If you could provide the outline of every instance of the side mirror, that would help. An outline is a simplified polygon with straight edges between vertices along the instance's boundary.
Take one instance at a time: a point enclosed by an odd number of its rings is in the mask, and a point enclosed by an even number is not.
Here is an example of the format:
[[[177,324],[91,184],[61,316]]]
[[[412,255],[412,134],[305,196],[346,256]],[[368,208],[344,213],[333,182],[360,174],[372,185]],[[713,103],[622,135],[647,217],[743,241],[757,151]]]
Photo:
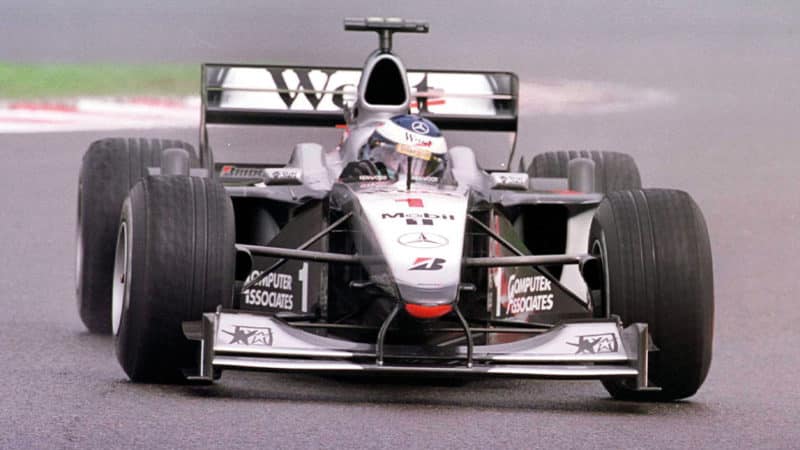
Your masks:
[[[491,189],[514,190],[529,190],[529,176],[527,173],[515,172],[494,172],[490,174],[491,178]]]
[[[269,186],[280,185],[302,185],[302,170],[298,168],[285,167],[283,168],[267,168],[263,169],[262,176],[265,184]]]

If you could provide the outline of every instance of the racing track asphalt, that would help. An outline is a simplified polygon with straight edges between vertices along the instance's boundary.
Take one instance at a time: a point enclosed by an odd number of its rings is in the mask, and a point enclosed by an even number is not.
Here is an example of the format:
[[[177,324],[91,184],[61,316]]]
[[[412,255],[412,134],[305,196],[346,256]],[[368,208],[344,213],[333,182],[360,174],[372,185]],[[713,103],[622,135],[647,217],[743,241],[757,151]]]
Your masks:
[[[699,393],[684,403],[640,404],[610,401],[598,382],[483,380],[461,385],[430,382],[331,379],[312,376],[226,372],[219,384],[208,387],[147,386],[129,383],[113,357],[110,338],[86,334],[77,316],[74,297],[74,235],[76,180],[82,152],[99,133],[0,135],[0,441],[1,448],[220,447],[398,447],[431,448],[483,447],[706,448],[797,448],[800,422],[798,304],[800,236],[798,91],[797,26],[786,28],[780,12],[713,10],[656,10],[653,36],[635,26],[641,11],[619,15],[619,31],[582,31],[570,14],[545,14],[549,20],[567,20],[566,31],[547,42],[573,52],[537,51],[532,40],[521,40],[541,61],[546,75],[650,85],[676,93],[675,106],[609,115],[522,117],[520,144],[523,153],[566,148],[597,148],[631,152],[639,163],[645,185],[675,187],[691,192],[705,213],[713,244],[717,307],[714,358],[709,376]],[[494,68],[506,57],[523,77],[536,75],[538,67],[521,63],[513,48],[489,57]],[[444,52],[453,40],[437,42],[423,52],[406,46],[406,56],[424,59],[422,66],[432,66],[428,52]],[[195,130],[161,130],[156,134],[195,141]],[[453,65],[467,68],[475,55],[452,54]],[[514,20],[508,21],[509,35],[532,37]],[[137,57],[150,58],[159,51],[143,45]],[[421,11],[394,10],[397,15],[425,16]],[[175,50],[165,38],[164,54]],[[346,65],[361,61],[348,53]],[[469,39],[471,29],[455,37]],[[118,135],[155,134],[125,131]],[[350,13],[337,11],[328,20]],[[456,28],[456,19],[442,21]],[[336,63],[329,54],[322,63]],[[599,16],[608,21],[614,11]]]

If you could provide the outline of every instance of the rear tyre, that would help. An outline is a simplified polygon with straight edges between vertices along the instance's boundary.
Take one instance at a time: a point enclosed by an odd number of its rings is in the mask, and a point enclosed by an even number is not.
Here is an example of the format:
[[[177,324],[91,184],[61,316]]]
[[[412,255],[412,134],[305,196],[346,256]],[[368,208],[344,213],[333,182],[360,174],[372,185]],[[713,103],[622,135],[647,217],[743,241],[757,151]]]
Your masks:
[[[604,305],[612,315],[618,315],[625,325],[637,322],[647,323],[653,344],[659,349],[649,354],[649,380],[662,391],[636,391],[621,381],[603,381],[604,386],[614,398],[632,400],[669,401],[688,397],[694,394],[704,381],[711,363],[714,307],[712,259],[707,228],[702,214],[693,199],[686,192],[661,189],[617,191],[608,195],[598,208],[590,232],[590,251],[602,257],[607,282],[603,294]]]
[[[111,332],[111,289],[114,246],[121,208],[130,188],[146,175],[148,167],[160,167],[162,151],[169,148],[183,148],[189,153],[191,167],[198,167],[199,163],[192,146],[182,141],[135,138],[108,138],[92,143],[84,155],[79,176],[77,226],[76,292],[80,317],[90,332],[106,334]]]
[[[133,188],[122,209],[114,270],[113,303],[116,356],[131,381],[144,382],[177,383],[185,381],[183,370],[197,368],[199,345],[183,336],[182,322],[200,320],[203,312],[212,312],[220,305],[224,308],[232,308],[235,259],[235,235],[234,214],[230,199],[219,182],[204,178],[177,176],[159,176],[145,178]]]
[[[609,193],[620,190],[633,189],[640,189],[642,185],[638,168],[633,158],[629,154],[615,152],[593,151],[558,151],[556,152],[548,152],[536,155],[528,168],[528,172],[531,177],[554,178],[566,178],[568,174],[568,164],[570,160],[578,158],[586,158],[595,161],[595,192]]]

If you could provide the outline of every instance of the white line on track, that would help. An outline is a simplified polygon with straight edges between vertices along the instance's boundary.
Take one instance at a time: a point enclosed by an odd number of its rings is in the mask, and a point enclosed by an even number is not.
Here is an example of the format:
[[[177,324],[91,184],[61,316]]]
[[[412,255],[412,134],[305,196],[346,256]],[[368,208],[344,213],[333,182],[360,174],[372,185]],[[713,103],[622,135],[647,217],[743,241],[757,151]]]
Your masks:
[[[99,130],[196,127],[198,123],[200,103],[198,97],[176,98],[137,98],[86,98],[66,100],[42,101],[12,101],[0,103],[0,133],[31,133]]]

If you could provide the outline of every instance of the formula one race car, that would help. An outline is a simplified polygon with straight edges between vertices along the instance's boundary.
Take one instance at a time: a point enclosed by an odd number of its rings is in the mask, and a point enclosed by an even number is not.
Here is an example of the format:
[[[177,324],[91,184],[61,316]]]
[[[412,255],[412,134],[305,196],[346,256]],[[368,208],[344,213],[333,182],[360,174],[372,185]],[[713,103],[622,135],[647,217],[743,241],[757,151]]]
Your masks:
[[[599,379],[615,398],[667,400],[692,396],[703,383],[710,364],[713,326],[713,288],[710,246],[704,218],[690,195],[676,190],[642,189],[638,169],[629,155],[611,152],[551,152],[537,155],[525,171],[511,172],[517,125],[518,80],[513,73],[409,70],[391,50],[393,33],[429,31],[424,22],[374,18],[345,20],[345,30],[378,32],[380,45],[361,69],[346,68],[205,64],[202,69],[202,116],[199,155],[190,144],[171,140],[105,139],[92,144],[84,157],[79,181],[77,291],[81,319],[92,332],[114,333],[117,358],[132,381],[149,382],[213,381],[226,369],[334,373]],[[309,142],[283,147],[269,130],[296,131],[304,127],[326,127],[341,136],[328,147]]]

